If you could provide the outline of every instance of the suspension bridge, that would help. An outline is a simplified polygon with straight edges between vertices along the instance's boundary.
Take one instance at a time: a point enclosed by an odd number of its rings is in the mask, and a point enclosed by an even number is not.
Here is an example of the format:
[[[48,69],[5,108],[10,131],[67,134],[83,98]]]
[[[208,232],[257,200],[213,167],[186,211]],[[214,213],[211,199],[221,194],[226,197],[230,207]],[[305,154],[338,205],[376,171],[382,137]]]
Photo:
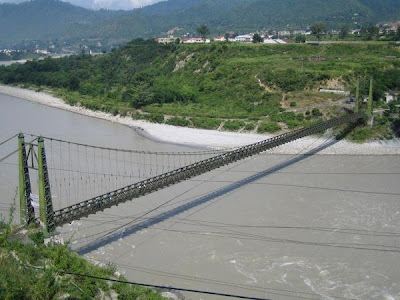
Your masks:
[[[18,155],[19,179],[18,193],[21,223],[25,225],[37,222],[41,223],[49,233],[55,232],[56,228],[112,207],[203,174],[210,171],[304,137],[318,133],[337,126],[348,124],[355,124],[364,116],[359,111],[344,116],[321,122],[312,126],[288,132],[260,142],[241,147],[221,151],[217,150],[192,151],[184,152],[154,152],[112,148],[96,146],[29,134],[18,134],[1,143],[0,146],[18,139],[18,148],[0,157],[0,162],[7,161],[14,153]],[[32,185],[37,180],[38,186]],[[37,205],[33,199],[38,198]]]

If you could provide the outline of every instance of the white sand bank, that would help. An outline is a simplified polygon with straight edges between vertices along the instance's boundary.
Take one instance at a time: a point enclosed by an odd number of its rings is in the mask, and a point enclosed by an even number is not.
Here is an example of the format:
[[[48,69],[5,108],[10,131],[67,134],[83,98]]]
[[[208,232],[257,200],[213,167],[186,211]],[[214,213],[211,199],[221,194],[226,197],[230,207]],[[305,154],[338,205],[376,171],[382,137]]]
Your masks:
[[[63,100],[43,92],[36,92],[31,90],[8,86],[0,85],[0,93],[61,109],[88,116],[98,118],[115,122],[132,127],[138,132],[153,139],[163,142],[220,149],[241,146],[260,141],[269,137],[267,135],[236,133],[178,127],[162,124],[157,124],[139,120],[134,120],[129,117],[114,116],[107,113],[95,111],[80,107],[67,105]],[[400,142],[373,142],[362,144],[356,144],[345,141],[341,141],[319,153],[326,154],[360,154],[383,155],[400,154]],[[323,137],[307,137],[300,140],[279,147],[271,151],[272,153],[294,154],[299,153],[306,148],[317,146],[327,139]]]

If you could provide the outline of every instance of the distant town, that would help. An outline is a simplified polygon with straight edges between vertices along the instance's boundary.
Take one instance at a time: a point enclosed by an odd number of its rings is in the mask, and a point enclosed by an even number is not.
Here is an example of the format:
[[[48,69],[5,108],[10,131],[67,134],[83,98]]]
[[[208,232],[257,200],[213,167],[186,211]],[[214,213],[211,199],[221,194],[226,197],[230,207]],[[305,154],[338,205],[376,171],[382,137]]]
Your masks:
[[[312,29],[302,30],[263,31],[244,34],[235,34],[235,32],[227,31],[225,35],[218,35],[210,38],[208,37],[191,37],[192,33],[187,33],[182,36],[173,36],[173,32],[180,28],[175,28],[167,33],[168,37],[159,37],[154,39],[155,42],[165,44],[172,43],[193,44],[200,43],[223,42],[251,43],[255,42],[269,44],[279,44],[307,42],[307,36],[313,35]],[[340,30],[327,30],[324,34],[331,37],[336,36],[341,36],[343,39],[350,36],[356,38],[372,32],[378,39],[382,39],[388,36],[398,33],[400,25],[400,21],[394,22],[384,22],[368,28],[364,26],[357,29],[351,29],[348,27],[343,28]]]
[[[178,35],[176,32],[181,32],[180,28],[174,28],[169,31],[163,36],[154,39],[155,43],[166,44],[174,43],[177,44],[196,44],[218,42],[247,43],[281,44],[296,43],[315,43],[317,35],[313,32],[312,27],[304,30],[299,29],[297,30],[265,31],[252,32],[244,34],[238,34],[233,31],[228,31],[223,35],[210,35],[210,28],[202,28],[206,31],[202,34],[197,30],[198,36],[194,33],[186,33]],[[88,54],[93,55],[105,53],[118,46],[105,47],[99,40],[94,45],[87,41],[83,40],[77,45],[69,45],[65,42],[60,44],[58,41],[47,40],[49,41],[27,41],[12,48],[0,49],[0,61],[6,61],[39,58],[49,56],[53,56],[79,54]],[[321,36],[318,36],[318,42],[324,42],[376,40],[377,41],[400,41],[400,21],[391,21],[368,26],[358,26],[359,28],[353,29],[349,26],[345,25],[339,30],[329,30],[325,28],[321,30]]]

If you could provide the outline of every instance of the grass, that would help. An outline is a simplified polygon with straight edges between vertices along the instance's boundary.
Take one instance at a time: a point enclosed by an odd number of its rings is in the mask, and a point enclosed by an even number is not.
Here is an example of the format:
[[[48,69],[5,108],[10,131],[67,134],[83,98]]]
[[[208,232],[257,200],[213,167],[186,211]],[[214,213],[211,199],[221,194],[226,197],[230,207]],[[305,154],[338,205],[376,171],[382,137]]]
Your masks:
[[[242,128],[245,127],[246,123],[244,121],[238,120],[229,120],[225,122],[223,127],[225,130],[232,131],[237,131]]]
[[[65,246],[57,245],[43,246],[43,234],[37,229],[30,229],[29,237],[33,240],[33,244],[25,245],[16,240],[11,242],[7,239],[16,231],[8,224],[1,222],[0,227],[0,299],[25,299],[29,300],[76,299],[98,299],[111,298],[117,294],[117,299],[137,299],[160,300],[165,299],[152,290],[141,287],[117,283],[108,284],[107,282],[89,278],[79,277],[63,274],[67,272],[95,275],[94,276],[124,280],[124,278],[116,274],[115,266],[110,265],[102,267],[95,266],[71,251]],[[35,266],[39,269],[35,269],[28,266]]]
[[[263,133],[274,133],[278,132],[282,129],[280,125],[274,122],[262,122],[259,126],[257,131],[262,134]]]

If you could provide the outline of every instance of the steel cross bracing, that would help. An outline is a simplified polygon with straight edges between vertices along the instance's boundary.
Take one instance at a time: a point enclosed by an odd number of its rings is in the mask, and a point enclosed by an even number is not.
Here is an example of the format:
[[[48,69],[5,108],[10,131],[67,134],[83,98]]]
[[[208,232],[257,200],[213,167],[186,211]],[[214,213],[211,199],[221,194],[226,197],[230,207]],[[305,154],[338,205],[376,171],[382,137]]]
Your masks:
[[[343,117],[332,119],[309,127],[293,131],[256,143],[233,150],[186,166],[145,180],[91,199],[82,202],[59,210],[54,212],[54,222],[56,226],[61,226],[76,220],[96,213],[105,209],[145,195],[178,183],[221,167],[287,143],[346,123],[355,122],[362,118],[362,113],[354,113]]]

